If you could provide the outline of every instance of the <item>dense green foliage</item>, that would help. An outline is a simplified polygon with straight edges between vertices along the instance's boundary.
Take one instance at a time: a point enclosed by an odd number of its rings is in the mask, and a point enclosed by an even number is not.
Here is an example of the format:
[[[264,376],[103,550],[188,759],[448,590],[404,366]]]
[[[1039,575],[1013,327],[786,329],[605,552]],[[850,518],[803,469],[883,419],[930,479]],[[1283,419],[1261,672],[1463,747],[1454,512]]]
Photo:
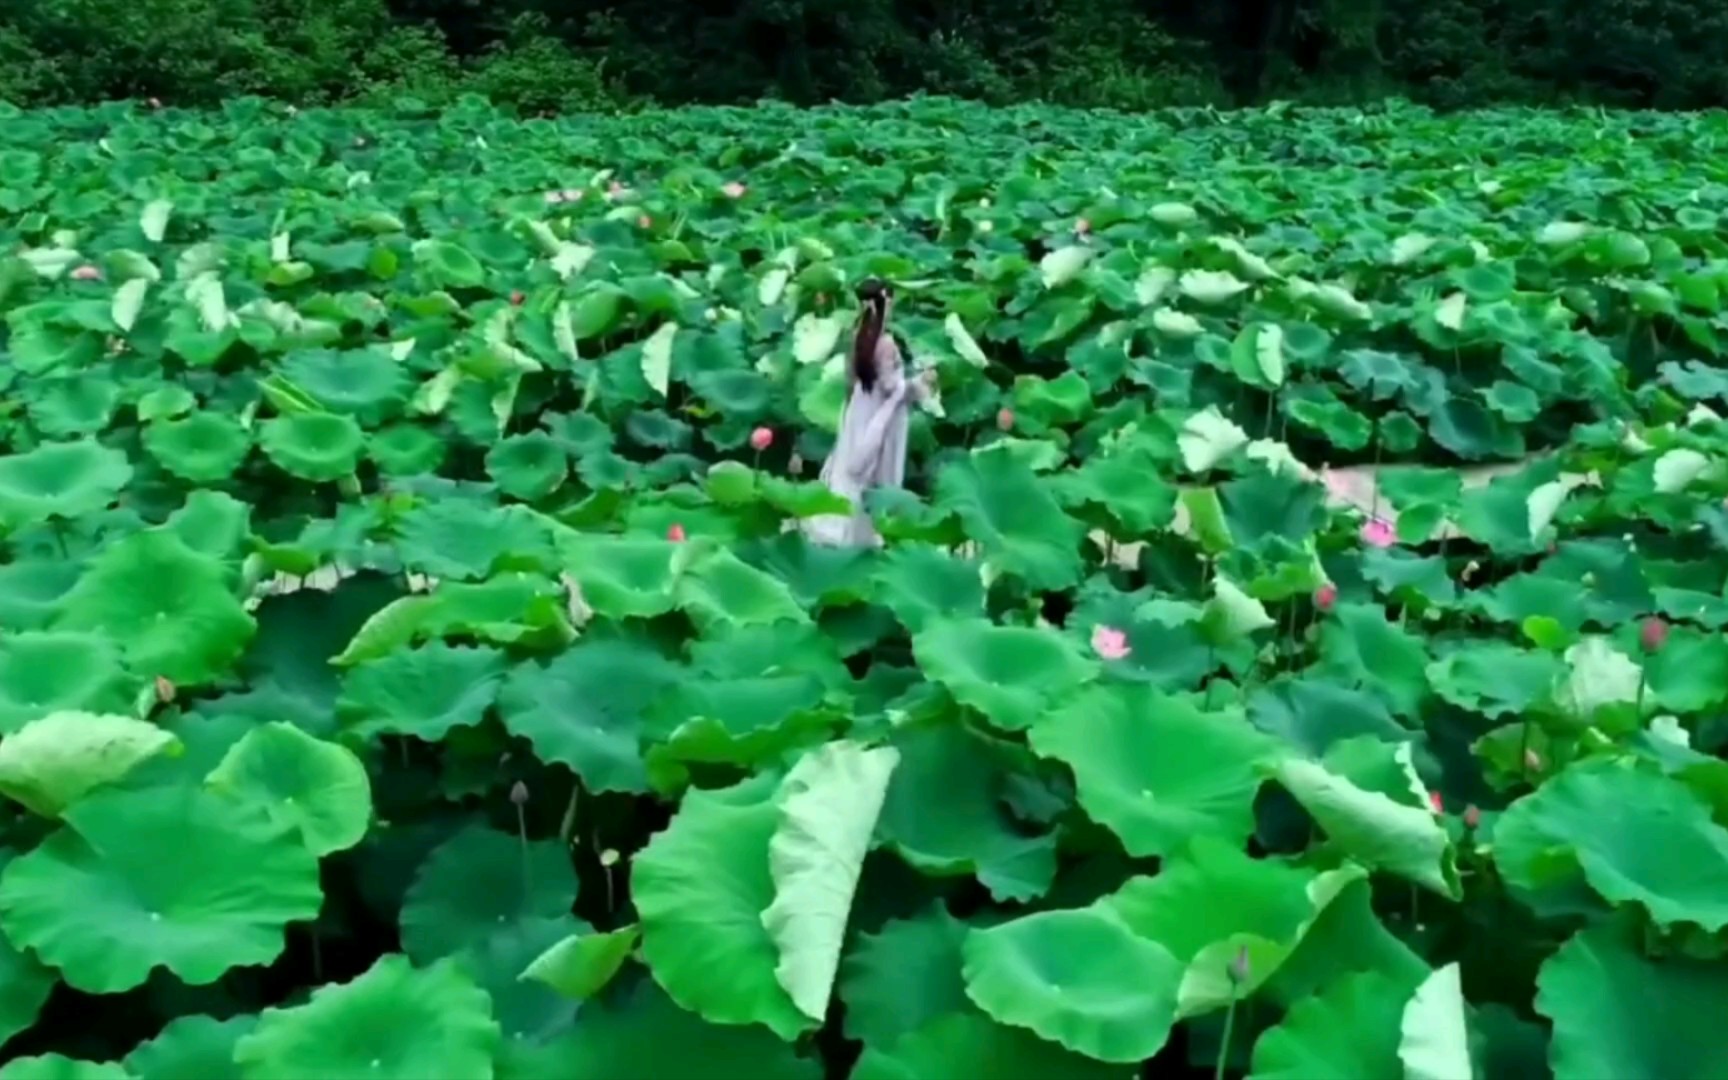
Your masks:
[[[405,90],[435,102],[471,90],[521,110],[604,108],[637,102],[874,101],[922,92],[1004,103],[1023,100],[1132,109],[1191,104],[1232,105],[1286,98],[1313,103],[1349,103],[1396,95],[1447,107],[1526,101],[1687,108],[1728,104],[1728,6],[1671,0],[733,0],[22,0],[9,0],[0,11],[0,98],[29,104],[156,96],[181,104],[210,104],[237,93],[260,93],[305,104]]]
[[[243,1077],[974,1080],[1249,1072],[1253,1077],[1699,1079],[1728,1075],[1728,724],[1727,169],[1722,118],[1505,110],[1446,119],[1419,108],[1115,114],[920,101],[868,108],[691,109],[526,122],[484,107],[299,110],[247,99],[210,112],[109,107],[0,113],[0,1045],[0,1079]],[[852,287],[871,274],[898,285],[897,329],[940,392],[912,418],[910,490],[872,496],[884,550],[817,549],[790,525],[837,507],[810,475],[837,426]],[[1379,462],[1365,500],[1327,462]]]

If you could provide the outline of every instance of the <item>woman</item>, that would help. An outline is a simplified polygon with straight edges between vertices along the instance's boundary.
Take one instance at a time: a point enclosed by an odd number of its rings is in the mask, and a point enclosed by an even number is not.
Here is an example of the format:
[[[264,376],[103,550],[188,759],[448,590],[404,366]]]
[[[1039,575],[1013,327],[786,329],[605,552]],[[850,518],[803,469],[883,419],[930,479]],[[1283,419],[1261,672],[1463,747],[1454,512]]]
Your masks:
[[[849,366],[850,395],[842,413],[837,441],[821,472],[822,483],[854,506],[852,515],[826,515],[809,519],[804,529],[813,542],[841,546],[879,546],[882,542],[864,506],[864,493],[874,487],[900,487],[904,480],[909,408],[929,396],[933,372],[927,371],[909,381],[904,375],[902,350],[887,329],[893,303],[891,290],[882,281],[870,278],[861,284],[856,293],[863,306],[854,336]]]

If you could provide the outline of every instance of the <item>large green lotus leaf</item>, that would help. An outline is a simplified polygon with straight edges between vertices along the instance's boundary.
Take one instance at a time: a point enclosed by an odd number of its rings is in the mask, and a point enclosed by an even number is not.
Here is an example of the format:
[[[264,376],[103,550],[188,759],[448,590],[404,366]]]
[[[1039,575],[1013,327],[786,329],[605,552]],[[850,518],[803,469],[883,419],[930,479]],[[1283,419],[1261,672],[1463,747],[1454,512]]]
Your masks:
[[[534,918],[553,918],[568,915],[575,903],[579,885],[566,848],[557,841],[524,842],[519,838],[480,825],[461,831],[434,849],[421,865],[404,898],[400,918],[403,950],[421,964],[458,952],[505,925]]]
[[[946,617],[971,617],[984,615],[985,590],[978,563],[958,558],[944,549],[929,545],[906,544],[896,546],[883,558],[874,575],[876,601],[886,607],[911,631],[917,632],[930,622]]]
[[[47,1055],[19,1058],[0,1067],[0,1080],[135,1080],[133,1074],[120,1064],[112,1062],[94,1062],[66,1057],[55,1052]]]
[[[963,946],[963,971],[968,994],[981,1009],[1002,1023],[1026,1028],[1077,1053],[1100,1061],[1128,1063],[1150,1058],[1164,1047],[1176,1018],[1177,991],[1183,967],[1163,946],[1136,934],[1106,908],[1095,908],[1031,914],[987,929],[971,929]]]
[[[1198,836],[1219,836],[1240,844],[1254,831],[1253,803],[1264,777],[1264,767],[1280,757],[1279,745],[1234,712],[1203,712],[1188,701],[1168,696],[1142,684],[1116,684],[1089,688],[1036,721],[1028,736],[1038,754],[1063,761],[1074,771],[1080,803],[1090,817],[1116,832],[1129,854],[1140,857],[1173,855]]]
[[[549,987],[563,997],[579,1001],[591,998],[607,986],[636,948],[640,938],[639,928],[632,925],[610,932],[576,932],[563,937],[537,955],[520,973],[520,979],[534,981]]]
[[[714,548],[697,554],[677,580],[675,589],[676,603],[703,630],[722,625],[743,626],[783,621],[808,622],[809,614],[783,581],[744,562],[731,552],[722,548]]]
[[[258,727],[246,734],[208,775],[206,782],[210,789],[230,800],[256,810],[277,825],[296,832],[314,855],[321,856],[353,847],[364,837],[372,814],[371,785],[364,766],[350,749],[315,738],[291,723],[279,722]]]
[[[385,734],[410,735],[427,742],[439,742],[455,728],[479,726],[502,687],[508,664],[503,651],[487,647],[465,647],[436,642],[398,651],[350,669],[344,679],[338,708],[351,731],[367,739]]]
[[[176,737],[154,724],[123,715],[56,712],[29,723],[0,742],[0,793],[38,814],[52,818],[90,792],[120,779],[142,762],[177,745]]]
[[[1085,526],[1062,510],[1045,482],[1025,464],[1006,453],[984,451],[947,464],[937,476],[935,506],[959,517],[969,538],[977,543],[984,558],[998,571],[1021,578],[1034,590],[1055,590],[1073,587],[1083,572],[1080,548]]]
[[[1358,785],[1357,778],[1317,762],[1291,758],[1281,763],[1273,774],[1324,830],[1345,852],[1370,868],[1393,873],[1456,900],[1460,891],[1452,846],[1445,829],[1417,790],[1420,786],[1409,766],[1410,744],[1393,747],[1372,743],[1395,757],[1398,764],[1409,773],[1411,788],[1394,793]],[[1334,749],[1333,754],[1362,740],[1353,740]]]
[[[531,432],[501,439],[486,454],[486,470],[503,493],[527,501],[535,501],[546,497],[563,484],[568,475],[569,463],[561,444],[550,434],[543,432]]]
[[[1128,654],[1109,661],[1105,669],[1112,678],[1145,683],[1168,691],[1190,690],[1219,663],[1219,650],[1205,639],[1198,606],[1171,602],[1152,586],[1125,594],[1100,577],[1093,579],[1079,592],[1075,608],[1066,623],[1067,635],[1084,648],[1092,650],[1091,640],[1101,626],[1123,632]]]
[[[316,860],[296,838],[195,787],[100,791],[86,797],[65,811],[65,825],[31,852],[10,862],[0,878],[0,926],[16,945],[32,949],[44,962],[60,969],[69,984],[91,993],[114,993],[142,985],[159,964],[190,985],[210,984],[234,966],[269,963],[283,951],[286,924],[316,917],[322,901]]]
[[[378,610],[356,631],[345,650],[329,662],[341,668],[386,656],[417,641],[447,637],[468,637],[492,644],[548,647],[565,644],[575,636],[568,617],[568,597],[550,579],[518,572],[475,583],[441,582],[430,594],[405,596]]]
[[[1405,985],[1378,973],[1357,973],[1345,977],[1314,997],[1296,1003],[1278,1024],[1264,1032],[1254,1044],[1250,1080],[1361,1080],[1368,1077],[1400,1077],[1405,1074],[1398,1053],[1403,1012],[1415,985]]]
[[[147,676],[162,676],[183,687],[205,685],[225,673],[243,651],[257,625],[230,589],[228,568],[217,559],[194,552],[172,531],[150,530],[129,536],[102,550],[66,598],[55,629],[100,632],[120,643],[130,667]]]
[[[885,1047],[949,1014],[974,1012],[962,976],[962,946],[969,927],[938,904],[910,919],[889,921],[877,934],[861,934],[843,961],[839,992],[846,1006],[845,1027],[847,1035],[870,1046]]]
[[[1045,628],[996,625],[982,619],[945,619],[928,622],[914,638],[914,652],[926,676],[944,687],[958,701],[979,711],[997,726],[1014,732],[1027,729],[1051,708],[1068,700],[1099,673],[1098,664],[1081,653],[1070,638]]]
[[[1303,754],[1318,757],[1339,741],[1365,735],[1388,741],[1401,741],[1410,738],[1410,731],[1398,723],[1380,700],[1364,690],[1350,688],[1333,681],[1305,674],[1298,676],[1281,676],[1255,689],[1248,701],[1248,717],[1255,726]]]
[[[908,863],[929,875],[976,875],[999,900],[1025,900],[1045,894],[1056,872],[1054,836],[1026,836],[1011,816],[1004,802],[1015,774],[1011,748],[947,719],[937,722],[908,725],[897,732],[893,741],[902,758],[890,783],[880,822],[883,839]]]
[[[1398,1054],[1408,1080],[1451,1080],[1455,1077],[1470,1077],[1474,1073],[1466,1002],[1463,997],[1460,966],[1452,962],[1435,971],[1418,987],[1406,1006],[1401,1019]]]
[[[1090,458],[1078,471],[1060,474],[1057,484],[1058,497],[1069,506],[1095,505],[1101,508],[1114,526],[1113,534],[1124,539],[1139,539],[1170,526],[1175,517],[1176,489],[1159,478],[1163,463],[1143,445],[1134,444],[1105,456]]]
[[[54,558],[25,558],[0,567],[0,624],[9,628],[13,633],[44,628],[51,622],[65,593],[73,587],[81,570],[80,564],[58,558],[57,552]]]
[[[811,611],[826,605],[837,605],[861,602],[870,598],[872,590],[872,572],[880,565],[878,553],[871,549],[816,544],[798,530],[787,530],[746,550],[744,555],[748,561],[786,583],[800,603]]]
[[[211,411],[202,411],[172,420],[156,420],[143,430],[143,446],[163,469],[193,484],[212,484],[230,478],[252,450],[252,438],[235,418]]]
[[[801,758],[784,779],[778,799],[781,817],[769,845],[769,866],[776,890],[773,902],[762,912],[762,921],[780,952],[775,975],[799,1009],[819,1025],[825,1020],[858,878],[869,849],[888,784],[900,756],[893,747],[866,748],[856,743],[842,741],[825,744]]]
[[[1324,490],[1321,485],[1299,478],[1288,471],[1273,472],[1261,470],[1218,486],[1219,501],[1231,538],[1236,546],[1261,551],[1274,547],[1280,542],[1302,547],[1324,522]]]
[[[473,500],[443,499],[423,503],[401,516],[398,532],[398,549],[406,566],[432,577],[463,581],[484,579],[504,570],[549,570],[555,563],[547,528],[522,508],[489,506]]]
[[[253,1031],[237,1041],[233,1056],[247,1080],[341,1080],[360,1076],[385,1080],[491,1080],[494,1056],[501,1037],[488,996],[452,961],[442,961],[418,970],[401,954],[389,954],[351,982],[320,986],[303,1005],[265,1010]]]
[[[678,1078],[682,1080],[820,1080],[824,1072],[819,1061],[797,1055],[792,1046],[762,1028],[711,1023],[676,1005],[656,983],[643,979],[629,994],[585,1004],[575,1031],[551,1045],[537,1068],[526,1070],[500,1068],[498,1080],[622,1080],[620,1063],[629,1063],[630,1076]]]
[[[243,1014],[224,1020],[202,1015],[183,1016],[168,1022],[156,1037],[138,1046],[127,1055],[123,1063],[129,1072],[140,1080],[184,1080],[193,1076],[201,1080],[241,1080],[240,1067],[234,1062],[234,1047],[239,1040],[254,1030],[260,1018],[251,1014]]]
[[[29,413],[37,429],[45,435],[58,439],[93,436],[109,426],[120,397],[121,387],[110,371],[95,371],[70,377],[42,381],[29,389]]]
[[[1249,858],[1239,847],[1211,837],[1197,841],[1180,857],[1167,861],[1156,876],[1134,878],[1102,902],[1137,934],[1161,944],[1183,968],[1178,993],[1178,1016],[1192,1016],[1228,1006],[1235,994],[1247,995],[1271,980],[1333,901],[1352,883],[1365,877],[1358,868],[1346,868],[1318,873],[1274,860]],[[1239,954],[1247,954],[1251,972],[1246,980],[1230,971]]]
[[[1632,944],[1630,929],[1610,923],[1587,928],[1574,936],[1543,965],[1537,980],[1536,1010],[1554,1024],[1549,1061],[1557,1080],[1599,1080],[1607,1077],[1645,1080],[1728,1075],[1728,1041],[1721,1037],[1722,1016],[1728,1015],[1728,968],[1720,962],[1678,956],[1652,961]]]
[[[434,430],[409,423],[398,423],[383,428],[368,436],[367,454],[385,476],[412,477],[435,472],[445,459],[449,446]]]
[[[632,860],[631,885],[642,932],[642,955],[658,981],[678,1004],[715,1024],[761,1024],[790,1041],[815,1024],[801,1012],[776,977],[779,951],[762,915],[774,900],[775,886],[769,863],[769,845],[782,817],[774,800],[779,777],[766,772],[725,790],[688,792],[671,823]]]
[[[56,973],[38,962],[34,957],[13,945],[4,933],[0,933],[0,1050],[15,1035],[31,1027],[58,980]],[[13,856],[10,851],[0,848],[0,873]]]
[[[1695,923],[1712,932],[1728,925],[1728,830],[1712,821],[1708,805],[1683,784],[1650,767],[1594,762],[1571,766],[1507,809],[1496,822],[1493,834],[1493,859],[1507,882],[1541,914],[1558,914],[1596,907],[1578,893],[1584,884],[1611,903],[1637,903],[1659,923]]]
[[[1681,713],[1713,710],[1728,699],[1728,640],[1718,631],[1701,632],[1680,625],[1671,629],[1661,649],[1644,660],[1644,674],[1650,695],[1659,707]]]
[[[567,914],[551,917],[527,917],[492,926],[452,957],[456,963],[491,999],[493,1015],[504,1037],[498,1059],[505,1060],[547,1046],[573,1027],[578,1011],[574,1003],[541,982],[525,977],[525,971],[548,949],[575,934],[594,936],[589,925]]]
[[[1558,658],[1550,652],[1520,649],[1504,642],[1475,640],[1427,665],[1428,681],[1442,698],[1460,708],[1492,717],[1521,715],[1550,696],[1556,681],[1564,670]]]
[[[1428,976],[1430,968],[1407,944],[1387,928],[1376,913],[1371,879],[1360,875],[1346,882],[1306,929],[1294,949],[1261,988],[1261,995],[1287,1008],[1314,995],[1349,973],[1372,972],[1414,986]]]
[[[347,415],[318,412],[303,412],[268,420],[260,426],[259,444],[270,460],[288,474],[302,480],[317,482],[335,481],[352,475],[365,445],[365,437],[359,425]]]
[[[963,1077],[968,1080],[1123,1080],[1134,1073],[1131,1068],[1090,1060],[1019,1028],[998,1023],[974,1012],[943,1015],[893,1043],[870,1043],[851,1075],[851,1080],[931,1080]]]
[[[680,677],[680,670],[645,640],[613,639],[578,644],[546,664],[529,663],[519,666],[509,677],[499,695],[498,710],[507,730],[532,742],[541,760],[568,765],[592,791],[647,792],[648,780],[642,749],[645,720],[657,697],[672,688]]]
[[[0,457],[0,524],[13,529],[55,518],[70,519],[95,512],[109,506],[131,479],[134,471],[123,452],[89,441],[46,443],[24,453]]]
[[[688,782],[690,767],[699,763],[737,766],[749,771],[783,757],[797,747],[823,742],[846,722],[846,716],[830,702],[822,679],[811,673],[783,673],[780,661],[769,661],[763,668],[775,674],[738,678],[706,673],[682,679],[651,710],[653,736],[664,739],[650,745],[646,758],[650,781],[657,791],[672,791]],[[752,629],[790,629],[793,623]],[[795,667],[795,657],[787,654],[785,667]]]
[[[675,604],[674,587],[680,573],[679,544],[657,537],[562,533],[557,536],[558,551],[567,575],[578,584],[583,602],[598,616],[613,619],[654,617],[672,610]]]
[[[372,347],[352,350],[309,349],[291,353],[280,366],[281,375],[321,407],[332,412],[351,415],[369,427],[396,413],[409,396],[412,382],[407,368],[384,348]]]
[[[1326,618],[1321,630],[1321,649],[1325,671],[1343,681],[1360,686],[1383,698],[1394,713],[1415,716],[1428,692],[1427,669],[1429,654],[1421,639],[1389,621],[1381,607],[1363,604],[1339,604]]]
[[[126,674],[117,648],[109,638],[91,634],[27,631],[0,636],[0,735],[15,732],[29,722],[59,711],[122,712],[130,710],[136,682]]]

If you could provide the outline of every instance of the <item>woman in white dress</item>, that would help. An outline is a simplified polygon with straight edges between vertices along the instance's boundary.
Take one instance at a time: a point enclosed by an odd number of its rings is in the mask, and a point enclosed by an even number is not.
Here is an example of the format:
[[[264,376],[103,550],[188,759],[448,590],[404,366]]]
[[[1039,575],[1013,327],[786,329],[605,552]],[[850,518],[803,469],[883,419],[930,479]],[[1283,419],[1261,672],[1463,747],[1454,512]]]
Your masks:
[[[850,395],[841,416],[837,441],[819,476],[828,489],[848,500],[855,507],[851,515],[826,515],[806,520],[805,532],[815,543],[855,547],[880,546],[882,542],[862,501],[870,488],[903,486],[909,410],[930,393],[932,370],[907,380],[901,350],[887,327],[894,303],[890,288],[878,279],[867,279],[856,292],[863,306],[854,335],[849,366]]]

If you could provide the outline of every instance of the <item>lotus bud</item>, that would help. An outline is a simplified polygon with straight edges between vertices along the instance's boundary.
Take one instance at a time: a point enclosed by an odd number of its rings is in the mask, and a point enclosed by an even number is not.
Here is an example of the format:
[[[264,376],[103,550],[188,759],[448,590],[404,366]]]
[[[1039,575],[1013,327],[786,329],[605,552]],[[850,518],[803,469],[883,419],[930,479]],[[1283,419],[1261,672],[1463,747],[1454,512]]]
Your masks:
[[[1252,974],[1251,956],[1245,946],[1238,950],[1229,967],[1229,974],[1232,981],[1239,984],[1247,982]]]
[[[154,679],[155,693],[158,701],[163,704],[171,703],[176,697],[177,689],[174,683],[164,676],[158,675]]]
[[[1669,633],[1669,626],[1663,618],[1654,616],[1644,620],[1640,628],[1640,644],[1646,654],[1654,654],[1663,648]]]
[[[1015,415],[1012,409],[1008,408],[1003,408],[998,412],[996,420],[998,428],[1004,432],[1012,431],[1015,421]]]
[[[1479,808],[1472,804],[1467,806],[1463,815],[1463,822],[1466,827],[1473,830],[1479,827],[1480,823],[1481,815]]]
[[[518,807],[524,806],[529,801],[529,792],[526,783],[518,779],[513,785],[510,791],[510,800],[512,804]]]
[[[749,441],[752,448],[758,452],[763,452],[770,448],[774,440],[773,430],[763,425],[754,429],[751,434]]]
[[[1433,791],[1429,793],[1429,803],[1434,813],[1439,814],[1444,813],[1444,804],[1442,794],[1438,791]]]
[[[1317,608],[1322,612],[1330,612],[1336,604],[1338,592],[1337,587],[1334,583],[1326,582],[1315,591],[1314,602]]]
[[[686,538],[686,534],[685,530],[681,524],[675,523],[669,527],[667,535],[668,540],[675,542],[683,542]]]

